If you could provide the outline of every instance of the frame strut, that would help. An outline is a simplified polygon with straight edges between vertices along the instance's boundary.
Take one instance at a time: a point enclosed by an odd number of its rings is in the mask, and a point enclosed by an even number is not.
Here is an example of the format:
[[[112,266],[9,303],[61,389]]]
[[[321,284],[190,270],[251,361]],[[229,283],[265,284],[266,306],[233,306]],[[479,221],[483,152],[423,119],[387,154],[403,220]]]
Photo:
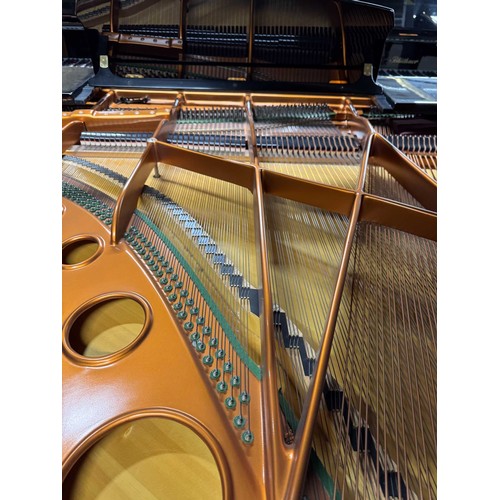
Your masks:
[[[162,120],[155,131],[153,137],[160,141],[165,142],[167,136],[174,131],[181,107],[181,105],[184,101],[184,97],[182,93],[178,93],[172,106],[169,115],[168,120]]]
[[[128,224],[136,207],[145,183],[151,172],[157,164],[156,139],[149,139],[145,150],[139,161],[122,190],[117,200],[113,216],[111,227],[111,245],[117,245],[125,232]]]
[[[115,96],[115,92],[111,90],[110,89],[96,104],[92,109],[92,115],[96,115],[96,112],[100,111],[108,107],[113,101]]]
[[[437,183],[407,157],[381,135],[377,133],[373,137],[373,142],[371,156],[371,160],[372,164],[380,165],[388,172],[418,201],[428,210],[437,211]]]
[[[259,163],[257,147],[256,143],[256,139],[255,126],[253,118],[253,110],[252,106],[251,97],[247,94],[244,102],[246,115],[247,134],[248,145],[250,158],[252,163],[258,168],[260,167]]]
[[[254,188],[254,171],[255,167],[246,163],[230,160],[190,150],[168,143],[158,141],[157,144],[159,162],[167,163],[180,168],[225,181],[245,188],[252,192]]]
[[[365,193],[363,197],[359,220],[379,224],[435,241],[437,240],[437,214],[434,212],[414,207]]]
[[[160,160],[160,156],[157,137],[174,125],[183,99],[183,94],[178,94],[173,104],[170,115],[169,120],[162,120],[157,127],[152,138],[147,141],[147,145],[137,165],[133,171],[118,198],[116,204],[111,227],[111,245],[116,245],[122,237],[136,207],[145,184],[152,170],[155,171],[154,177],[160,177],[158,166]]]
[[[283,460],[288,451],[283,439],[283,425],[277,390],[276,361],[273,316],[273,305],[270,285],[269,266],[267,253],[266,230],[264,207],[264,193],[262,177],[262,171],[259,166],[256,138],[251,99],[246,95],[245,100],[245,107],[247,122],[248,143],[250,155],[255,171],[254,201],[257,253],[260,257],[260,282],[262,291],[261,298],[261,333],[262,405],[263,412],[262,419],[263,438],[267,444],[264,448],[264,460],[266,475],[266,492],[269,499],[280,499],[282,492],[277,489],[279,483],[278,478],[283,475],[283,467],[290,464],[290,460]]]
[[[311,449],[314,428],[322,395],[333,339],[339,309],[352,247],[361,208],[362,198],[362,190],[368,166],[369,153],[372,145],[373,135],[369,135],[363,156],[360,174],[354,202],[351,213],[349,225],[338,275],[331,304],[327,322],[320,346],[313,374],[305,400],[304,407],[297,429],[293,460],[287,483],[286,498],[295,500],[299,499],[304,487]]]
[[[69,123],[63,127],[62,132],[62,155],[72,146],[78,143],[81,133],[86,130],[86,124],[82,121],[76,120]]]

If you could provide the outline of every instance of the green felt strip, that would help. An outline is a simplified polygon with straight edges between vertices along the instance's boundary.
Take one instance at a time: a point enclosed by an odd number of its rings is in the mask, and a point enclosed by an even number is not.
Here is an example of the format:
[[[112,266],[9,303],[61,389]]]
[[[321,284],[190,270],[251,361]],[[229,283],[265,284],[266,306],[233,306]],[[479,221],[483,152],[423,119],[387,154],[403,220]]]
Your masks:
[[[173,244],[148,216],[140,211],[136,209],[135,214],[155,233],[174,255],[193,281],[217,320],[221,326],[225,334],[233,347],[244,363],[255,376],[260,380],[262,376],[260,367],[248,354],[242,345],[203,284],[189,264]]]

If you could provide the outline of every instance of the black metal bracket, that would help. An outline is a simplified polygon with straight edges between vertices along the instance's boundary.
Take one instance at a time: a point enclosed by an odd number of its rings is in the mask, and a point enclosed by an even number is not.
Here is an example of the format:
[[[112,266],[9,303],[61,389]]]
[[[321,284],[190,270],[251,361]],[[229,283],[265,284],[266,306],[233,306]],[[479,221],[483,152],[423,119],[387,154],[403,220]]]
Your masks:
[[[371,76],[363,76],[356,82],[352,84],[335,84],[313,83],[247,81],[209,80],[149,78],[124,78],[113,74],[109,68],[101,68],[95,77],[88,83],[94,87],[124,89],[145,90],[205,91],[240,92],[287,92],[308,94],[312,93],[330,95],[334,94],[343,95],[364,95],[368,96],[382,94],[382,87],[375,83]]]

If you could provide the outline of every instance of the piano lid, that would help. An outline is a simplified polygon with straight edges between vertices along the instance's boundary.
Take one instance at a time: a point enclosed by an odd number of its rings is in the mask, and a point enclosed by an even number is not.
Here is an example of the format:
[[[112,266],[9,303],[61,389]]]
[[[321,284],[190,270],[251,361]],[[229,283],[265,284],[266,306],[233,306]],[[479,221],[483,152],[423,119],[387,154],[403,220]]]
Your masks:
[[[437,0],[420,0],[410,3],[404,0],[377,0],[377,2],[393,9],[395,13],[395,27],[388,36],[385,45],[381,65],[381,72],[387,76],[437,77]]]
[[[175,88],[206,90],[247,90],[329,92],[357,94],[378,94],[382,89],[375,84],[386,39],[394,25],[394,12],[390,8],[353,0],[220,0],[201,1],[181,0],[75,0],[74,13],[85,28],[97,30],[101,36],[100,53],[93,56],[95,62],[99,62],[100,69],[91,84],[95,86],[122,88]]]

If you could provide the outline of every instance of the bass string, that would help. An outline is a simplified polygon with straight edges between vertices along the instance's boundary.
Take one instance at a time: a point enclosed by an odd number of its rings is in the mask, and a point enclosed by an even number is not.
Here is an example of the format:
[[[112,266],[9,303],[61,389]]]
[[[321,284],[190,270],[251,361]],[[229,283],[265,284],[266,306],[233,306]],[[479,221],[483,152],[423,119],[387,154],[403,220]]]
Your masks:
[[[116,201],[123,187],[123,185],[115,180],[98,174],[90,169],[74,163],[70,161],[63,160],[63,173],[75,179],[96,190],[105,194]]]
[[[209,319],[208,324],[212,325],[214,336],[211,338],[216,338],[218,341],[219,348],[223,348],[230,352],[230,356],[232,357],[232,348],[228,342],[227,337],[222,332],[220,324],[211,316],[211,313],[208,309],[205,301],[202,301],[198,290],[193,293],[194,289],[194,285],[191,281],[185,269],[173,258],[171,263],[175,263],[175,268],[174,272],[179,275],[179,282],[182,282],[184,287],[190,291],[190,296],[196,298],[195,303],[198,304],[203,303],[202,312],[203,316]],[[146,226],[144,231],[150,238],[156,238],[156,243],[161,244],[156,234],[151,232],[152,230]],[[223,372],[222,360],[216,357],[215,367]],[[184,311],[186,311],[186,306],[184,306]],[[173,255],[170,253],[169,258]]]
[[[238,242],[237,247],[241,247],[248,248],[247,235],[240,236],[242,231],[240,222],[227,223],[228,219],[218,218],[208,224],[204,219],[203,210],[201,210],[198,220],[204,228],[208,226],[213,238],[221,247],[230,240],[235,240]],[[213,182],[211,189],[215,189],[214,196],[222,205],[222,212],[231,214],[234,203],[234,188],[227,183],[217,182],[214,188]],[[242,305],[242,300],[238,300],[236,307],[239,303],[240,313],[235,315],[234,308],[230,311],[226,311],[226,315],[230,315],[235,316],[235,325],[237,325],[240,317],[244,325],[242,334],[242,343],[248,351],[248,328],[245,324],[248,320],[246,314],[250,314]],[[196,196],[195,199],[205,211],[207,206],[212,206],[211,200],[203,200],[203,196]],[[241,215],[240,220],[245,214],[245,210],[248,211],[245,207],[243,202],[237,202],[237,206],[240,206]],[[230,285],[229,280],[229,276],[225,280],[227,285]],[[238,193],[246,193],[240,187]],[[207,191],[207,188],[203,186],[200,191]],[[223,184],[229,185],[229,191],[225,188]],[[191,204],[188,208],[190,211],[193,207]],[[243,274],[247,273],[245,267]],[[184,175],[192,175],[189,172]],[[242,261],[249,260],[248,257]],[[196,208],[192,211],[197,212]]]

